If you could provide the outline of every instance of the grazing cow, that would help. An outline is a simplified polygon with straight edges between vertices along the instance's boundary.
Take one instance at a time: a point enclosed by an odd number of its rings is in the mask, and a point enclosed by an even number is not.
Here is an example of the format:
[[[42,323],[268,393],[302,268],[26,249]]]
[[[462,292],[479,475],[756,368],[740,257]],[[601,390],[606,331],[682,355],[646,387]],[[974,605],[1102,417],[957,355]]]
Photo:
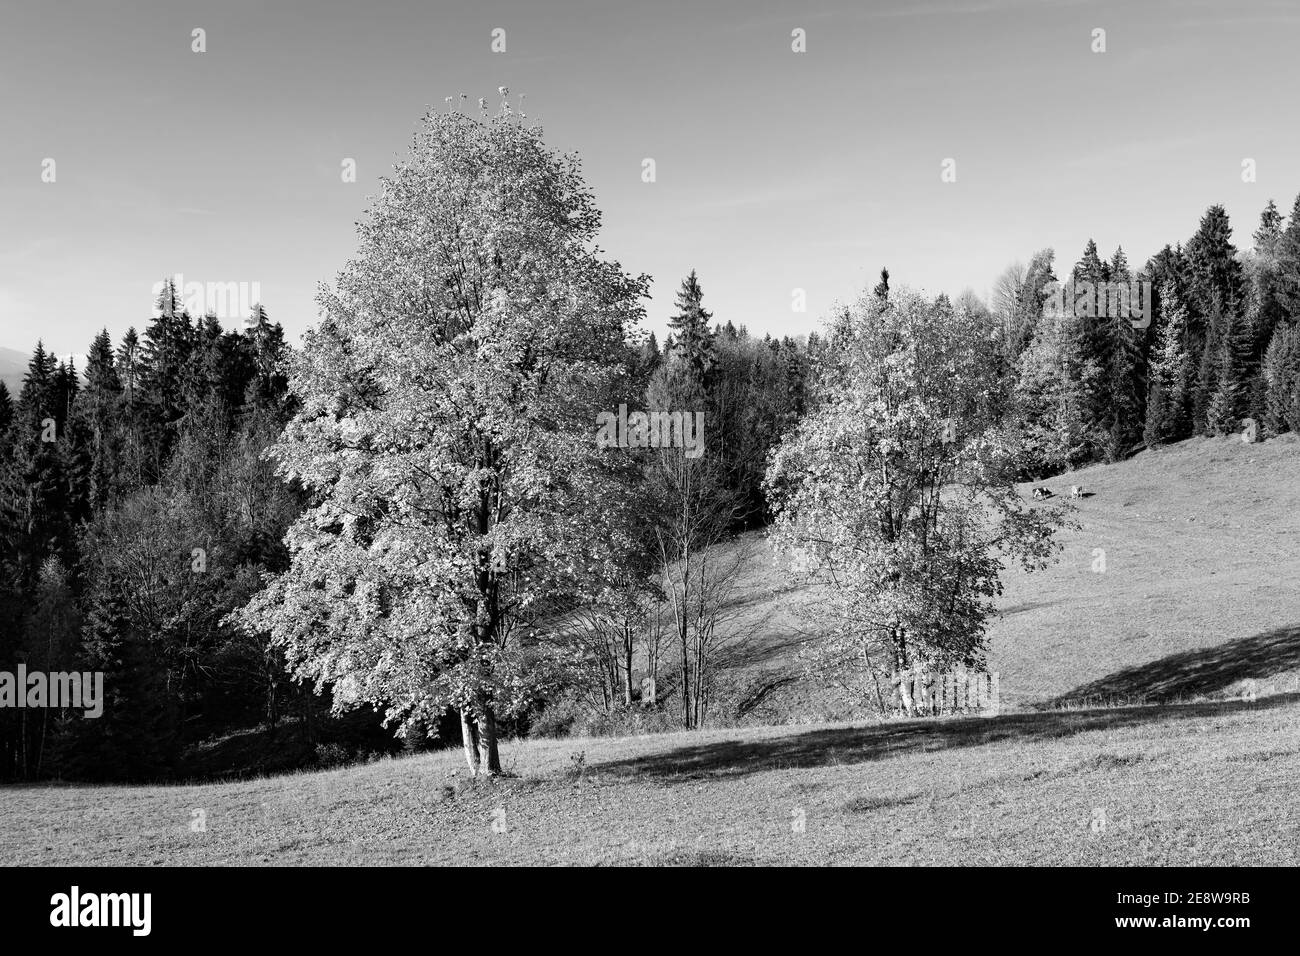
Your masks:
[[[1082,498],[1084,494],[1084,488],[1080,485],[1075,485],[1070,487],[1070,498]]]
[[[1043,500],[1052,496],[1052,492],[1047,487],[1038,487],[1033,489],[1032,493],[1035,500]]]

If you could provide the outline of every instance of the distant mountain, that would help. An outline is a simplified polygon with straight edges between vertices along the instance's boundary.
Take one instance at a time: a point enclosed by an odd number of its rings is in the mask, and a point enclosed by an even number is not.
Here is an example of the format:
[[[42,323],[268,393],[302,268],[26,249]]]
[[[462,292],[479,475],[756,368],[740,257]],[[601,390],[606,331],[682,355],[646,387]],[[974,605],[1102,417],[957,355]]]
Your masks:
[[[4,381],[14,399],[18,395],[31,357],[30,353],[8,348],[0,347],[0,381]],[[73,360],[83,380],[87,360],[85,354],[77,353],[57,356],[62,361]]]
[[[0,347],[0,380],[6,384],[12,396],[16,398],[21,386],[30,356],[17,350]]]

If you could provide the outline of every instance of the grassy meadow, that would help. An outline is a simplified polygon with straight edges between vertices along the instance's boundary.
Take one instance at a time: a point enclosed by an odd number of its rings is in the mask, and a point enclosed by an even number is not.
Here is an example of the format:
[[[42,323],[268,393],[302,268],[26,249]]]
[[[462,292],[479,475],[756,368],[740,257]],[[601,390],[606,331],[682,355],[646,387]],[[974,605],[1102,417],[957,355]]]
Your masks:
[[[1046,482],[1060,494],[1077,482],[1093,493],[1078,504],[1079,530],[1066,534],[1063,561],[1045,573],[1008,575],[1003,617],[992,629],[991,665],[1001,673],[1005,711],[999,716],[880,722],[855,714],[854,703],[799,680],[797,605],[813,597],[791,586],[763,542],[757,540],[735,609],[727,658],[730,677],[746,693],[774,684],[740,726],[637,737],[506,741],[504,779],[473,782],[457,750],[226,783],[130,787],[40,785],[0,790],[0,861],[15,864],[548,864],[621,865],[778,864],[1295,865],[1300,859],[1300,591],[1300,459],[1294,439],[1256,445],[1213,438],[1189,442]],[[1105,571],[1094,570],[1097,548],[1105,550]]]

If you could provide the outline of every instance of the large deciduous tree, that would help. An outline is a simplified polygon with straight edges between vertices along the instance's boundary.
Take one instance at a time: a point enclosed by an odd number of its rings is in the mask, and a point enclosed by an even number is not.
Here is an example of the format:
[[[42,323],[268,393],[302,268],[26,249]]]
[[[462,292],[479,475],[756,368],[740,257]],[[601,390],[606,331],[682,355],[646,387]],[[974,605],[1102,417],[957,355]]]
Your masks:
[[[432,723],[450,707],[458,711],[471,772],[498,773],[497,721],[527,705],[547,685],[551,662],[532,638],[547,615],[617,578],[623,543],[607,534],[606,503],[619,487],[609,458],[623,453],[595,445],[595,415],[607,404],[630,328],[640,317],[647,279],[629,276],[593,244],[601,219],[576,157],[557,154],[504,102],[496,114],[431,113],[359,228],[360,250],[319,300],[324,315],[298,355],[289,386],[302,405],[273,451],[282,473],[304,484],[313,502],[288,535],[292,563],[245,608],[245,626],[271,631],[299,676],[333,686],[336,707],[365,702],[385,705],[403,732]]]

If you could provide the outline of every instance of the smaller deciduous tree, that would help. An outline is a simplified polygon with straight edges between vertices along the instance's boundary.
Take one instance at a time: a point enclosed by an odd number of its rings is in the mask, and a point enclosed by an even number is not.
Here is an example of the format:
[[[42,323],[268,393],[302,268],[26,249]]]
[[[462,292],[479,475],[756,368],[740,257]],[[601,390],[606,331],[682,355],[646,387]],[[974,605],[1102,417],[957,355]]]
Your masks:
[[[986,626],[1001,588],[999,574],[1008,559],[1031,569],[1045,566],[1058,548],[1052,534],[1065,518],[1060,508],[1033,506],[1021,499],[1012,483],[1018,446],[988,411],[993,345],[984,324],[962,310],[906,292],[895,292],[888,310],[872,295],[845,312],[830,337],[840,345],[831,394],[784,440],[774,455],[766,479],[776,515],[771,534],[798,574],[824,591],[810,610],[823,632],[811,650],[822,663],[861,675],[863,695],[870,698],[878,677],[915,666],[982,665]]]

